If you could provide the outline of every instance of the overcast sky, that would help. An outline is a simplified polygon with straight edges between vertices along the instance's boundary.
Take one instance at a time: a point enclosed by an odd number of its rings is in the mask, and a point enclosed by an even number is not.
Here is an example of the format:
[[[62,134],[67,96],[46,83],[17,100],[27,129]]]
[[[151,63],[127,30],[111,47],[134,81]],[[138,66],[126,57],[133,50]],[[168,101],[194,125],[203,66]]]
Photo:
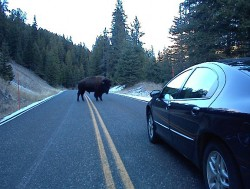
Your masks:
[[[64,0],[8,0],[9,4],[9,9],[15,9],[19,8],[23,11],[27,13],[27,22],[32,23],[35,14],[38,26],[39,27],[46,29],[54,33],[68,37],[72,37],[74,43],[84,43],[91,50],[95,42],[97,36],[102,34],[105,26],[109,31],[111,27],[112,15],[114,11],[117,0],[70,0],[72,1]],[[173,24],[174,16],[178,16],[179,4],[184,0],[122,0],[125,13],[127,16],[127,24],[130,25],[136,16],[141,24],[141,31],[146,34],[140,40],[145,43],[144,47],[149,49],[152,45],[157,56],[158,51],[162,51],[164,47],[169,46],[171,42],[169,38],[169,29]]]

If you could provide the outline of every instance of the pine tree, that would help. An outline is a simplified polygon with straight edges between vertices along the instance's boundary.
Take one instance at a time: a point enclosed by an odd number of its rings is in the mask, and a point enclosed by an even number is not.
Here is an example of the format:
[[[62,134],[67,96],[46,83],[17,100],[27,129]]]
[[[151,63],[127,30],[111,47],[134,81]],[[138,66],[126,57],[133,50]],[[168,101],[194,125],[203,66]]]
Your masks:
[[[106,28],[105,28],[103,32],[103,35],[97,37],[95,44],[93,47],[91,56],[90,57],[90,65],[89,72],[91,76],[96,75],[110,76],[109,75],[110,56],[111,49],[110,42],[110,41],[108,37],[108,32]]]
[[[20,9],[16,9],[18,10],[12,10],[10,15],[9,18],[10,22],[9,23],[9,31],[7,36],[10,49],[10,54],[11,58],[20,64],[25,65],[23,61],[24,52],[27,44],[28,44],[28,40],[30,37],[29,33],[24,33],[28,30],[25,29],[27,28],[25,24],[26,17],[26,13],[25,13]]]
[[[102,59],[103,57],[104,45],[103,36],[98,36],[96,39],[95,45],[93,46],[92,53],[90,57],[89,74],[91,76],[102,75],[101,64]]]
[[[143,43],[140,40],[140,39],[145,33],[140,31],[141,27],[140,23],[137,17],[138,16],[136,16],[133,22],[133,24],[131,24],[131,26],[130,33],[133,44],[138,46],[142,47]]]
[[[8,63],[10,59],[9,56],[8,46],[7,43],[3,42],[0,50],[0,78],[1,76],[4,80],[8,81],[12,81],[14,79],[14,75],[11,65]]]
[[[145,69],[145,80],[148,81],[159,83],[162,82],[162,77],[165,77],[165,74],[162,75],[161,67],[160,67],[159,63],[156,62],[156,60],[153,48],[152,46],[151,49],[146,51],[146,61],[144,69]]]
[[[123,85],[131,86],[136,83],[142,80],[144,75],[143,74],[143,63],[145,62],[144,57],[144,53],[143,49],[138,46],[134,45],[130,44],[132,43],[127,43],[126,48],[124,48],[121,58],[119,60],[116,74],[120,74],[116,76],[117,80],[116,81],[118,84]]]
[[[0,0],[0,43],[1,45],[4,41],[6,37],[6,34],[7,30],[6,32],[7,27],[6,25],[8,24],[6,23],[7,21],[6,11],[8,10],[8,2],[5,0],[1,1],[3,0]]]
[[[145,57],[146,58],[144,49],[142,48],[142,44],[143,44],[140,40],[140,39],[144,34],[144,33],[140,31],[141,26],[137,17],[136,16],[132,25],[131,23],[130,34],[130,40],[126,40],[126,46],[124,46],[123,51],[118,62],[118,65],[116,75],[117,82],[120,84],[126,84],[129,86],[134,84],[137,82],[141,81],[145,78],[144,65],[146,61]]]
[[[35,15],[33,19],[32,30],[32,39],[35,43],[36,42],[38,38],[38,34],[37,25],[36,17]]]
[[[80,44],[79,43],[77,52],[78,56],[78,63],[80,68],[79,69],[79,74],[78,81],[88,76],[88,72],[90,52],[85,46],[84,44]]]
[[[185,0],[180,6],[180,14],[179,18],[176,18],[170,32],[173,36],[175,43],[173,50],[178,57],[183,59],[182,62],[186,62],[189,65],[193,65],[205,61],[211,61],[217,59],[244,56],[248,56],[250,51],[250,31],[249,22],[250,2],[246,0],[235,1],[231,0],[227,1],[223,0]]]
[[[34,42],[32,51],[33,53],[33,60],[34,64],[33,64],[31,69],[37,74],[40,76],[44,75],[43,74],[43,64],[42,53],[39,48],[39,47],[36,42]]]
[[[57,46],[52,46],[52,48],[47,48],[46,52],[45,69],[45,76],[46,80],[50,85],[55,86],[60,85],[61,77],[62,74],[59,63],[58,50],[56,47]]]
[[[117,0],[117,2],[115,10],[113,13],[113,18],[112,22],[111,35],[112,33],[111,41],[112,45],[115,50],[118,50],[123,48],[124,44],[128,37],[128,34],[126,22],[127,17],[124,12],[122,2],[121,0]]]
[[[117,0],[117,2],[115,10],[113,13],[113,17],[111,31],[112,36],[111,37],[112,52],[111,53],[112,57],[112,62],[109,66],[110,73],[109,73],[111,78],[115,78],[112,80],[116,80],[118,79],[113,76],[119,77],[119,73],[117,73],[117,68],[119,67],[118,63],[121,64],[123,63],[119,60],[121,58],[123,50],[124,50],[126,43],[129,37],[128,36],[127,26],[126,21],[127,16],[126,16],[124,11],[123,8],[122,2],[121,0]]]
[[[110,56],[111,58],[110,52],[111,54],[111,47],[110,40],[108,36],[108,32],[106,28],[105,28],[103,32],[103,51],[101,63],[102,74],[100,74],[106,77],[109,77],[110,73],[109,66],[111,63]]]
[[[26,46],[24,50],[23,59],[24,64],[23,65],[29,69],[32,69],[34,62],[33,58],[34,60],[33,54],[34,56],[33,47],[33,42],[30,36],[28,37],[30,38],[28,38]]]

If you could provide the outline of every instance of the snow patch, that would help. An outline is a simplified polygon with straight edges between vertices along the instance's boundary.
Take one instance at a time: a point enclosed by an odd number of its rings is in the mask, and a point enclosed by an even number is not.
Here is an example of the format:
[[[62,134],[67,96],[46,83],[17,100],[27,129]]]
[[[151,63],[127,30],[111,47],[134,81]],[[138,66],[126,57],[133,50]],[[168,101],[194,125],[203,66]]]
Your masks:
[[[119,85],[114,87],[113,87],[108,91],[111,93],[115,93],[120,91],[124,89],[125,87],[125,85]]]
[[[148,102],[149,101],[151,100],[150,93],[152,91],[148,91],[146,90],[141,86],[139,86],[135,88],[128,89],[126,90],[124,85],[122,86],[116,86],[110,89],[110,93],[116,94],[129,97]]]

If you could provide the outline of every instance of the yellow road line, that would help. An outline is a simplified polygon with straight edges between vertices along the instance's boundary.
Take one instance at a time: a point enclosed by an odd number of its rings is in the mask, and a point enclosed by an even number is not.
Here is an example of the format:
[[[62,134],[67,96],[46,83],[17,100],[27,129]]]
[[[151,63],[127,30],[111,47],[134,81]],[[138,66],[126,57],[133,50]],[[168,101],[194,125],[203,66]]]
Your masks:
[[[97,116],[102,128],[107,140],[111,151],[115,160],[116,165],[119,172],[121,178],[126,189],[134,189],[134,186],[124,165],[118,152],[110,135],[100,115],[98,111],[91,100],[90,100],[88,96],[86,96],[89,100]]]
[[[87,103],[90,110],[91,116],[94,126],[96,137],[98,145],[101,161],[104,174],[105,178],[105,183],[106,181],[107,188],[111,189],[115,189],[116,188],[115,185],[110,168],[106,153],[105,151],[103,142],[98,127],[94,114],[93,109],[92,109],[90,104],[89,101],[91,102],[90,100],[86,98]]]

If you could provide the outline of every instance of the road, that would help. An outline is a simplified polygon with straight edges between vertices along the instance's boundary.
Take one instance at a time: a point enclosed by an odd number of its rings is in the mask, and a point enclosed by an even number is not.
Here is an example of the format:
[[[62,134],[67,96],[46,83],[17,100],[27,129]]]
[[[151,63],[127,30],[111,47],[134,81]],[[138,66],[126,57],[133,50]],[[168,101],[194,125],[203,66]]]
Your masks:
[[[0,126],[0,188],[16,188],[21,189],[26,188],[30,189],[41,188],[61,189],[66,188],[81,188],[85,189],[95,188],[99,189],[106,188],[141,188],[145,189],[150,188],[189,189],[203,189],[203,182],[201,172],[190,162],[170,147],[162,142],[156,145],[152,144],[148,141],[146,126],[145,109],[146,103],[141,101],[113,94],[103,95],[103,101],[96,102],[92,94],[85,95],[85,101],[76,102],[76,91],[70,90],[62,93],[42,104],[12,120]]]

